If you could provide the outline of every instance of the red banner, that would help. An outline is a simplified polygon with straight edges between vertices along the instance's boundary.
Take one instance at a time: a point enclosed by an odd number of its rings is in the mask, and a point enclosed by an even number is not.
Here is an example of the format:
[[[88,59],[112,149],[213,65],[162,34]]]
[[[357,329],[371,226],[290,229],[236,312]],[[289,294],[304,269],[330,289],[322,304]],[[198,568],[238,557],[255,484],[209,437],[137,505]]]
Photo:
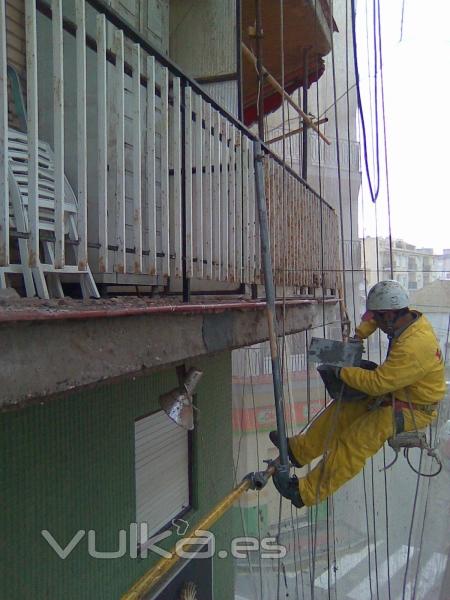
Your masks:
[[[269,405],[255,408],[233,409],[233,430],[248,432],[259,430],[268,430],[276,428],[276,418],[275,407]],[[291,413],[285,415],[287,425],[293,421],[295,426],[303,425],[308,422],[308,407],[306,402],[299,402],[292,405]],[[323,408],[323,402],[316,400],[311,402],[310,407],[310,419]]]

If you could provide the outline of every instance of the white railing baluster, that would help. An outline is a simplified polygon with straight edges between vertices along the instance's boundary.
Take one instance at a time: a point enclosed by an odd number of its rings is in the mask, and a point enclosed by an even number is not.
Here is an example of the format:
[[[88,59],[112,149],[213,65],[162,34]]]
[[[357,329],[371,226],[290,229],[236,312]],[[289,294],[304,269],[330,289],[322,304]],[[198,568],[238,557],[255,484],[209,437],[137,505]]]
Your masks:
[[[291,217],[290,234],[290,249],[288,267],[290,271],[291,286],[295,285],[295,246],[296,242],[295,237],[295,232],[296,214],[295,212],[296,204],[295,185],[296,181],[290,177],[290,192]]]
[[[62,0],[52,0],[52,33],[53,55],[53,100],[54,122],[54,147],[55,179],[55,215],[54,219],[55,235],[55,268],[63,269],[65,263],[64,232],[64,190],[65,186],[64,173],[64,84],[63,59]]]
[[[235,209],[236,246],[236,273],[237,281],[242,282],[243,280],[242,259],[243,261],[242,230],[243,223],[242,210],[243,189],[242,182],[242,133],[238,129],[236,132],[236,186]]]
[[[142,273],[142,209],[141,188],[142,184],[141,167],[141,88],[140,80],[141,70],[141,54],[139,44],[134,44],[132,49],[133,61],[133,75],[132,79],[133,91],[133,221],[134,243],[134,273]]]
[[[269,192],[270,201],[269,208],[271,221],[270,222],[270,248],[272,260],[272,267],[274,278],[275,280],[276,266],[276,254],[275,256],[276,246],[275,242],[276,238],[276,226],[275,195],[275,184],[276,168],[274,160],[270,160],[269,163]]]
[[[221,116],[221,125],[222,141],[221,148],[222,152],[221,165],[221,214],[220,218],[221,230],[221,280],[227,280],[228,276],[228,122]]]
[[[213,247],[212,234],[213,228],[212,217],[213,213],[212,200],[212,167],[211,144],[211,105],[208,103],[204,103],[205,135],[205,144],[204,148],[205,166],[203,205],[204,209],[204,217],[203,221],[204,229],[204,256],[206,260],[206,279],[213,279]]]
[[[250,251],[250,240],[249,221],[250,217],[249,212],[249,141],[247,135],[242,135],[242,158],[243,162],[242,175],[242,195],[243,199],[242,208],[243,254],[243,282],[250,283],[249,265],[250,261],[249,255]]]
[[[283,264],[284,276],[284,284],[289,287],[290,283],[290,272],[289,268],[290,262],[289,263],[290,255],[290,245],[291,241],[290,234],[290,206],[291,208],[290,197],[289,180],[286,176],[284,184],[284,203],[285,207],[284,214],[283,235],[284,243]]]
[[[162,257],[163,273],[163,277],[166,278],[170,275],[170,256],[169,233],[169,172],[168,149],[168,130],[169,108],[168,94],[169,92],[168,69],[162,66],[161,71],[161,239],[163,258]]]
[[[186,275],[189,279],[193,277],[193,226],[192,203],[192,91],[190,87],[186,85],[185,92],[185,145],[184,149],[185,157],[185,203],[186,225]]]
[[[214,119],[213,123],[214,129],[214,142],[213,155],[214,166],[213,183],[213,201],[212,205],[213,213],[213,259],[215,276],[219,281],[221,278],[221,233],[220,224],[221,202],[220,175],[220,116],[218,112],[214,110]]]
[[[106,21],[104,15],[98,15],[96,20],[97,24],[97,122],[98,150],[97,155],[98,159],[97,170],[98,208],[99,214],[98,218],[99,232],[98,237],[99,243],[98,266],[99,272],[108,272],[109,265],[108,236],[108,201],[107,178],[107,77],[106,50]]]
[[[148,221],[147,225],[148,229],[149,265],[148,270],[149,274],[153,276],[157,274],[157,242],[156,237],[157,233],[156,224],[156,188],[155,179],[156,175],[155,171],[156,165],[155,126],[155,60],[153,56],[147,56],[147,68],[146,127],[146,192]]]
[[[77,217],[78,249],[77,256],[79,269],[83,270],[87,268],[88,261],[87,246],[87,132],[86,109],[86,53],[85,4],[84,0],[76,0],[76,23],[77,27],[76,36],[77,74],[77,191],[78,210]]]
[[[236,235],[235,224],[235,210],[236,188],[236,170],[235,135],[236,129],[232,124],[230,130],[229,161],[229,171],[228,175],[229,187],[228,225],[228,260],[229,270],[228,274],[230,281],[235,281],[236,277],[236,269],[235,260],[236,252],[235,239]]]
[[[173,153],[173,167],[174,171],[173,180],[173,228],[174,244],[175,264],[174,268],[176,277],[182,277],[182,188],[181,171],[182,167],[181,144],[182,140],[181,119],[181,87],[179,77],[173,77],[173,129],[172,135]]]
[[[253,175],[254,179],[255,217],[255,283],[261,283],[261,240],[260,235],[259,216],[259,212],[257,207],[256,190],[255,169]],[[263,160],[263,174],[266,167],[267,169],[267,162]]]
[[[203,197],[202,193],[203,167],[203,128],[202,123],[203,119],[202,108],[203,101],[201,95],[195,94],[195,111],[196,115],[195,132],[195,163],[196,167],[195,180],[195,234],[196,256],[197,260],[196,269],[196,276],[203,279]]]
[[[116,92],[117,104],[116,155],[117,159],[116,174],[116,244],[118,248],[115,268],[118,273],[125,273],[127,269],[126,252],[126,227],[125,220],[126,216],[125,209],[126,205],[125,192],[125,150],[124,101],[124,38],[122,30],[116,30],[115,35],[116,59],[115,72]]]
[[[6,32],[6,17],[5,12],[6,6],[4,1],[0,1],[0,200],[3,204],[0,208],[0,266],[9,266],[9,197],[8,174],[8,100],[7,67]]]
[[[277,261],[278,257],[277,236],[279,212],[277,209],[277,202],[276,202],[278,186],[277,187],[278,179],[278,166],[275,161],[271,161],[271,194],[272,204],[271,208],[273,220],[272,223],[271,248],[271,253],[273,264],[273,275],[275,283],[277,283],[277,270],[278,266]]]
[[[297,236],[298,226],[298,197],[299,199],[297,182],[295,179],[293,182],[293,205],[294,217],[293,228],[292,261],[293,283],[294,287],[298,285],[298,252],[298,240]]]
[[[27,70],[27,115],[28,149],[29,156],[28,165],[28,220],[30,237],[29,242],[29,267],[37,267],[39,260],[39,209],[38,186],[38,96],[37,73],[37,43],[36,20],[36,9],[35,0],[26,0],[26,48]]]
[[[249,187],[249,262],[249,271],[250,283],[255,283],[255,242],[256,228],[255,224],[256,214],[255,174],[254,163],[254,146],[252,142],[250,142],[249,147],[248,183]]]

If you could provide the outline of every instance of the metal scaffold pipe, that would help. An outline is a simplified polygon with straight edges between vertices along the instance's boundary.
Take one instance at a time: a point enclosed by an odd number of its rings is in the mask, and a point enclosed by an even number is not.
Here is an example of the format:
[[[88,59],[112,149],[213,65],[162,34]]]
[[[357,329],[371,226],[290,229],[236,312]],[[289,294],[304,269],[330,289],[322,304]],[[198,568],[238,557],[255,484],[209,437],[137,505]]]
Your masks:
[[[260,141],[254,141],[256,193],[259,219],[261,246],[261,251],[266,297],[266,308],[271,356],[274,394],[280,456],[280,476],[288,478],[289,474],[289,466],[286,431],[283,407],[283,390],[277,339],[275,303],[275,286],[273,276],[270,248],[269,228],[265,195],[263,162],[264,158]]]

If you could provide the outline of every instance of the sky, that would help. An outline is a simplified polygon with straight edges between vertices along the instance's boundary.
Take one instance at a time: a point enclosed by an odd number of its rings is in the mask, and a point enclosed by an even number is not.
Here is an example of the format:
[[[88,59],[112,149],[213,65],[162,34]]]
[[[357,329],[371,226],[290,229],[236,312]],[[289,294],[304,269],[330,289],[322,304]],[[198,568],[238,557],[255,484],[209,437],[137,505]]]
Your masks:
[[[450,0],[404,0],[403,31],[401,41],[402,0],[380,0],[384,85],[392,235],[420,247],[432,247],[437,254],[450,247],[450,153],[448,149],[450,141]],[[370,106],[367,86],[374,80],[368,76],[366,11],[371,18],[372,0],[357,0],[357,32],[358,54],[366,127],[371,130]],[[360,222],[360,234],[375,235],[375,218],[367,183],[363,183],[364,223]],[[378,235],[388,235],[386,182],[384,177],[377,205]],[[384,153],[379,159],[384,166]],[[385,145],[381,136],[379,146]]]

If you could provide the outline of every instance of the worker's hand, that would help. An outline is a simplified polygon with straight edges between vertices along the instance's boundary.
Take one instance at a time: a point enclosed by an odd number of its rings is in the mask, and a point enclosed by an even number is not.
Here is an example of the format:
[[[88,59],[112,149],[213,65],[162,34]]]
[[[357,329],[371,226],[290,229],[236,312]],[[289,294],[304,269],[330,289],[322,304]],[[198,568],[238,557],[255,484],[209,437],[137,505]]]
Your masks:
[[[337,379],[340,379],[340,375],[341,367],[337,366],[338,365],[326,364],[322,364],[321,366],[321,370],[328,371],[328,372],[333,374]]]

